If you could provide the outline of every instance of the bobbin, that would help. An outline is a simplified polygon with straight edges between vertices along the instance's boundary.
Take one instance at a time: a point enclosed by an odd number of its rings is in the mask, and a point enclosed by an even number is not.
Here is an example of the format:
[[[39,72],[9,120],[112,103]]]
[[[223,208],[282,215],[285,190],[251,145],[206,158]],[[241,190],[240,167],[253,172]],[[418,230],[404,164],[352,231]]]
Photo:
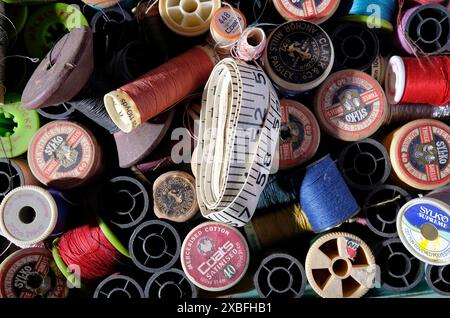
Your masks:
[[[417,286],[423,278],[424,272],[424,264],[408,252],[401,242],[399,238],[392,238],[382,242],[381,247],[378,248],[376,256],[377,264],[380,269],[380,280],[384,289],[397,292],[402,292],[410,290]]]
[[[425,55],[434,54],[439,54],[444,52],[450,48],[450,11],[442,5],[436,4],[425,4],[415,8],[411,15],[406,20],[406,24],[397,30],[399,37],[405,37],[409,47],[407,49],[408,53],[425,54]]]
[[[317,24],[321,24],[330,18],[335,13],[339,6],[341,0],[312,0],[314,1],[306,0],[297,1],[295,0],[273,0],[273,3],[276,9],[283,18],[289,21],[296,20],[306,20]]]
[[[304,268],[302,264],[296,259],[290,255],[279,253],[274,253],[263,259],[258,268],[254,276],[254,283],[259,296],[266,298],[298,298],[302,296],[307,282]]]
[[[306,257],[305,268],[307,279],[314,291],[320,296],[324,298],[357,298],[361,297],[367,293],[369,289],[374,287],[374,282],[376,275],[376,268],[375,259],[368,245],[359,238],[352,234],[341,232],[337,232],[324,235],[315,241],[311,246]]]
[[[88,22],[76,5],[71,5],[64,3],[51,3],[41,7],[32,14],[28,19],[23,32],[24,38],[25,46],[30,55],[40,58],[45,56],[50,51],[54,45],[53,41],[57,41],[64,33],[73,29],[88,26]]]
[[[215,11],[220,8],[220,0],[159,0],[159,10],[161,17],[168,28],[178,34],[185,36],[198,36],[208,31],[212,17]]]
[[[138,127],[129,133],[118,132],[114,134],[119,162],[119,166],[122,168],[128,168],[138,163],[153,152],[157,147],[160,144],[172,123],[175,113],[175,109],[171,109],[153,119],[143,123]]]
[[[425,269],[426,280],[429,287],[437,293],[444,296],[450,296],[450,265],[444,266],[439,266],[427,265]]]
[[[8,193],[14,189],[24,185],[38,185],[39,183],[36,179],[32,174],[28,165],[26,161],[22,159],[16,159],[12,160],[6,159],[0,159],[0,203]]]
[[[5,104],[0,106],[0,158],[14,158],[24,154],[27,150],[29,145],[33,138],[34,134],[38,131],[40,124],[38,113],[34,110],[30,110],[22,106],[19,97],[19,101],[14,101],[14,103]],[[9,98],[7,94],[5,100],[6,102]]]
[[[344,69],[354,69],[364,71],[370,69],[375,60],[378,56],[380,47],[377,35],[370,29],[360,24],[354,23],[342,23],[332,29],[330,35],[335,51],[335,55],[334,68],[339,70]]]
[[[305,21],[290,21],[279,26],[270,34],[266,48],[264,52],[264,68],[276,87],[284,93],[288,95],[296,95],[302,92],[308,91],[320,85],[327,77],[330,73],[332,69],[334,61],[334,49],[331,40],[324,30],[315,24]]]
[[[69,119],[75,116],[76,116],[76,108],[74,107],[69,103],[62,103],[61,105],[53,106],[46,107],[37,109],[37,112],[42,116],[48,119],[55,120],[64,120]]]
[[[102,210],[102,215],[104,220],[122,229],[127,229],[135,226],[141,222],[147,214],[149,209],[150,203],[149,195],[144,185],[139,181],[134,178],[123,176],[119,176],[109,180],[105,187],[105,204]]]
[[[194,177],[188,173],[181,171],[170,171],[158,177],[153,184],[153,208],[156,216],[161,219],[167,219],[176,222],[184,222],[192,218],[199,210],[197,199],[195,181]]]
[[[41,128],[35,135],[29,147],[28,154],[28,162],[34,175],[41,183],[60,189],[68,189],[83,185],[90,181],[101,173],[102,169],[102,152],[95,138],[92,133],[80,125],[66,121],[52,121]]]
[[[388,153],[382,144],[373,139],[367,139],[353,143],[345,147],[342,151],[339,158],[339,167],[347,183],[354,189],[367,190],[371,190],[378,186],[384,184],[390,175],[391,171],[391,166]]]
[[[93,61],[93,49],[92,32],[89,27],[80,27],[72,30],[58,41],[53,48],[42,61],[29,80],[24,90],[22,97],[22,101],[25,106],[32,109],[61,104],[70,100],[81,91],[89,79],[93,71],[94,66]]]
[[[69,291],[65,278],[59,271],[52,259],[50,252],[43,248],[27,248],[15,252],[0,264],[0,298],[66,298]]]
[[[119,299],[123,299],[130,298],[128,299],[144,298],[144,293],[141,286],[132,278],[121,274],[115,274],[117,275],[112,275],[103,280],[97,287],[95,290],[93,298]]]
[[[5,197],[0,205],[0,233],[13,243],[18,246],[23,248],[32,246],[37,243],[41,242],[50,236],[55,230],[58,220],[58,208],[55,200],[50,193],[42,188],[35,186],[21,186],[9,192]]]
[[[187,278],[183,271],[176,268],[173,268],[166,271],[162,271],[155,274],[150,278],[145,287],[145,297],[152,299],[166,299],[168,300],[197,298],[197,289]]]
[[[450,127],[440,121],[432,119],[420,119],[411,122],[398,129],[386,137],[384,143],[389,153],[392,166],[393,177],[403,183],[410,187],[421,190],[433,190],[443,186],[450,182],[450,161],[448,157],[450,149]]]
[[[279,148],[280,157],[279,162],[280,169],[285,170],[301,165],[311,159],[316,153],[319,147],[321,136],[319,125],[313,113],[304,105],[292,100],[285,99],[280,101],[281,121]]]
[[[382,185],[370,192],[365,199],[362,209],[367,225],[372,232],[382,237],[389,238],[396,237],[398,234],[396,225],[397,215],[400,209],[404,204],[412,199],[409,193],[399,187],[391,185]]]
[[[354,70],[343,70],[335,73],[328,77],[318,90],[315,97],[315,103],[314,107],[317,118],[322,128],[331,136],[337,139],[345,141],[358,141],[369,137],[375,133],[383,124],[387,116],[387,101],[383,90],[377,81],[369,75],[360,71]]]
[[[147,221],[141,224],[136,228],[131,236],[129,243],[129,249],[132,261],[138,268],[146,272],[153,273],[163,271],[172,267],[178,259],[180,252],[180,237],[176,230],[169,224],[165,222],[157,220],[150,221]]]
[[[236,285],[243,277],[247,270],[249,262],[249,252],[247,243],[241,233],[236,229],[230,226],[216,222],[206,222],[197,226],[189,232],[184,241],[181,250],[181,262],[183,270],[190,281],[199,288],[209,291],[224,291]]]

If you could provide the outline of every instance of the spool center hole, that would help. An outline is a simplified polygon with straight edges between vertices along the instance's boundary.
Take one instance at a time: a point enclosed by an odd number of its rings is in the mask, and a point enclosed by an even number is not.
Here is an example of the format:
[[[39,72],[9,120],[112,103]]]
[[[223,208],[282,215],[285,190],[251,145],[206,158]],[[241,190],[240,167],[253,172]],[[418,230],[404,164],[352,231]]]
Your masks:
[[[387,262],[387,266],[391,275],[398,277],[402,277],[406,275],[409,271],[410,263],[409,259],[407,259],[406,255],[402,254],[393,254],[388,258]]]
[[[41,275],[37,273],[32,273],[28,275],[26,280],[27,282],[27,286],[33,289],[37,289],[37,288],[41,287],[42,283],[43,283],[43,279]]]
[[[441,273],[441,277],[444,282],[448,284],[450,284],[450,266],[445,266],[444,268],[443,266]]]
[[[437,40],[438,40],[442,30],[438,20],[432,19],[427,19],[423,22],[421,30],[420,28],[420,34],[423,39],[428,42],[433,42]]]
[[[262,39],[262,37],[260,33],[258,32],[252,32],[248,35],[247,39],[247,43],[251,46],[255,47],[259,45],[261,43]]]
[[[422,225],[421,229],[421,233],[427,240],[432,241],[436,240],[439,236],[439,235],[438,231],[434,225],[427,223],[426,223]]]
[[[132,298],[128,291],[118,288],[116,289],[115,289],[110,293],[108,298],[119,299],[125,299]]]
[[[144,248],[147,254],[152,257],[157,258],[163,255],[167,249],[166,240],[165,242],[164,238],[156,234],[153,234],[146,238],[144,245]]]
[[[17,123],[13,120],[15,116],[9,113],[4,112],[0,112],[0,137],[7,137],[13,134],[14,130],[17,127]]]
[[[172,282],[169,282],[162,285],[159,291],[159,298],[162,299],[182,299],[183,297],[183,293],[180,287]]]
[[[349,271],[349,266],[346,260],[342,259],[338,259],[334,261],[332,265],[332,269],[335,275],[342,278],[347,276]]]
[[[355,169],[358,174],[367,176],[373,174],[377,168],[377,164],[375,158],[369,153],[360,153],[355,157],[354,162]]]
[[[129,191],[125,190],[121,190],[116,193],[113,198],[114,203],[114,206],[118,212],[127,212],[132,210],[135,204],[135,199]]]
[[[6,194],[10,189],[10,179],[8,175],[2,171],[0,171],[0,194]]]
[[[196,11],[198,7],[198,5],[196,1],[190,0],[185,0],[181,2],[181,6],[184,11],[188,13],[192,13]]]
[[[18,215],[21,222],[25,224],[29,224],[33,222],[35,220],[36,216],[36,212],[33,208],[29,206],[24,206],[26,207],[21,208]]]
[[[291,287],[292,283],[292,277],[288,270],[285,268],[276,268],[271,272],[269,277],[270,283],[273,289],[279,292],[283,292],[287,290]]]
[[[283,142],[286,142],[290,140],[292,136],[290,127],[287,125],[282,125],[280,131],[280,137]]]
[[[345,55],[350,58],[355,59],[359,58],[364,54],[366,47],[365,43],[360,37],[356,36],[350,36],[346,38],[345,38],[342,43],[342,50]]]

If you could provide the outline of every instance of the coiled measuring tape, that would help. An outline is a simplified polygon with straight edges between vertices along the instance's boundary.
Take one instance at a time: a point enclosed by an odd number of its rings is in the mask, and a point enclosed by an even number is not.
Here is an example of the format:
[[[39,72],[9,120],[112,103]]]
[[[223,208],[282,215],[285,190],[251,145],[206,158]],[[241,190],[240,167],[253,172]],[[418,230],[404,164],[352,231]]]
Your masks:
[[[201,212],[205,218],[235,226],[244,226],[251,218],[256,208],[259,197],[267,182],[273,164],[277,162],[276,151],[281,119],[280,104],[275,91],[269,79],[261,68],[237,62],[232,59],[228,58],[221,61],[214,69],[206,85],[203,95],[199,129],[199,141],[193,156],[194,162],[192,166],[196,178],[197,198]]]

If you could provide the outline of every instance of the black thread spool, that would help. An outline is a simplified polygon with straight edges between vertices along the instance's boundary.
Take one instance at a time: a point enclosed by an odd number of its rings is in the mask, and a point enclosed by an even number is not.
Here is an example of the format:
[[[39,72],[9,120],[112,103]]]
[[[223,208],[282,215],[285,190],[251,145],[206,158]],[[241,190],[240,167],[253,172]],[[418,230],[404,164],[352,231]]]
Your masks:
[[[391,166],[388,154],[383,145],[372,139],[367,139],[350,144],[341,152],[339,160],[339,167],[347,183],[354,189],[367,190],[365,191],[371,190],[380,185],[384,184],[390,175],[391,170]]]
[[[258,202],[257,209],[270,209],[275,206],[284,205],[288,205],[293,203],[297,201],[296,196],[293,191],[294,187],[292,186],[287,178],[279,174],[274,175],[270,175],[269,180],[266,185],[260,197]]]
[[[392,238],[382,242],[381,247],[378,251],[376,258],[376,261],[381,270],[380,276],[382,287],[388,290],[396,292],[404,292],[412,289],[418,285],[423,278],[425,265],[411,254],[404,246],[399,238]]]
[[[173,268],[166,271],[162,271],[155,274],[149,279],[146,285],[144,293],[146,298],[155,299],[165,299],[169,300],[180,299],[189,299],[197,297],[197,289],[187,278],[183,271]]]
[[[133,227],[140,223],[145,217],[149,209],[150,203],[149,195],[144,185],[139,181],[137,179],[126,176],[119,176],[109,180],[106,186],[105,200],[106,202],[102,217],[110,223],[122,229],[128,229]]]
[[[153,273],[166,270],[172,267],[178,259],[180,254],[180,236],[173,226],[166,222],[157,220],[153,220],[151,221],[147,221],[141,224],[136,228],[131,236],[129,243],[129,250],[133,263],[140,269],[146,272]]]
[[[450,295],[450,265],[443,266],[439,266],[427,265],[425,270],[426,280],[429,287],[437,293],[441,295],[449,297]]]
[[[306,275],[303,265],[296,259],[290,255],[279,253],[274,253],[263,259],[254,276],[254,284],[259,295],[264,298],[298,298],[303,295],[306,284]]]
[[[93,298],[108,299],[127,299],[144,298],[144,293],[141,286],[132,278],[124,275],[111,275],[102,281],[97,287],[94,293]]]
[[[69,104],[70,103],[62,103],[61,105],[53,106],[37,109],[37,112],[42,116],[48,119],[53,120],[64,120],[72,118],[76,116],[76,110],[74,106]]]
[[[362,71],[370,69],[373,63],[379,54],[380,47],[377,35],[370,29],[358,23],[342,23],[335,27],[334,28],[330,35],[335,51],[335,56],[334,67],[336,70],[347,69],[356,69]]]
[[[410,45],[412,52],[420,54],[439,54],[444,52],[450,48],[450,11],[442,5],[436,4],[428,4],[416,8],[409,18],[407,18],[403,31],[409,38],[407,41]]]
[[[362,209],[368,226],[371,231],[381,237],[390,238],[398,236],[397,232],[396,223],[397,215],[400,209],[404,204],[412,199],[409,193],[399,187],[391,185],[384,185],[378,187],[368,194]]]

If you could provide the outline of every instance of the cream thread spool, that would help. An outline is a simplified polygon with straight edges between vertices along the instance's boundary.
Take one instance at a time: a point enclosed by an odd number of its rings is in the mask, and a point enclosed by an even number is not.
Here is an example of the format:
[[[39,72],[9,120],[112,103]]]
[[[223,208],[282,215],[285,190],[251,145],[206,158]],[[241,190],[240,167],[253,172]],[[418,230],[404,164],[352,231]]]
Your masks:
[[[221,8],[215,12],[211,20],[210,31],[211,42],[215,43],[214,47],[219,54],[228,54],[233,46],[239,39],[247,24],[246,19],[242,12],[228,5]]]

